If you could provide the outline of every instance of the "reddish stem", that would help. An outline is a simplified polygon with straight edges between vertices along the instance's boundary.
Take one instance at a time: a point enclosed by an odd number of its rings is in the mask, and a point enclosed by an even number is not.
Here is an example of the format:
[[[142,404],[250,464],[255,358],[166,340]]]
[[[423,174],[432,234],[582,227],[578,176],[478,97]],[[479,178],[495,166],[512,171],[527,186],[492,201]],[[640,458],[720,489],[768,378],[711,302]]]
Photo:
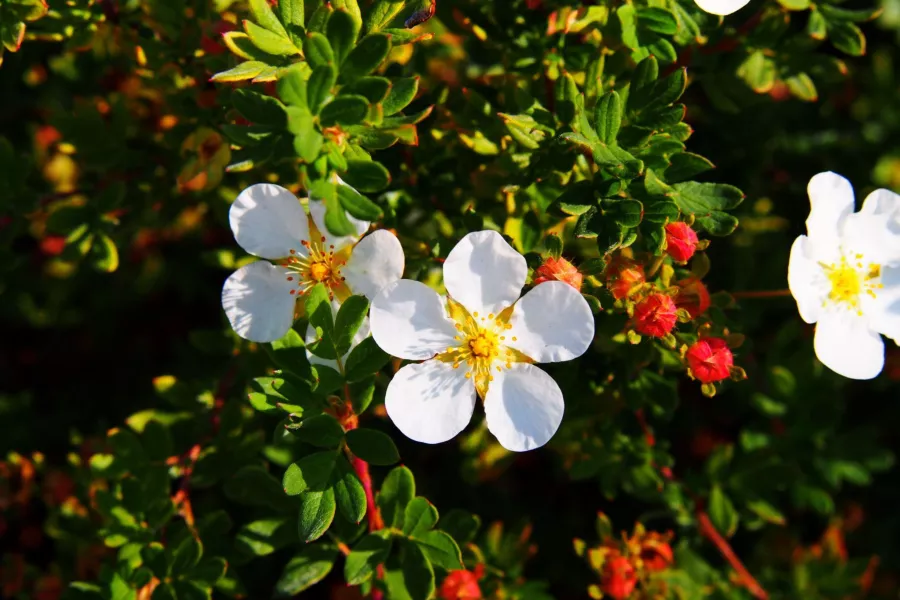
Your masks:
[[[727,541],[716,529],[705,511],[698,509],[696,515],[701,535],[713,544],[739,576],[739,583],[745,587],[757,600],[768,600],[768,594],[744,566]]]
[[[357,457],[353,456],[351,462],[353,467],[363,486],[365,492],[367,508],[367,517],[369,525],[369,531],[373,532],[384,528],[383,520],[375,503],[372,483],[368,463]]]
[[[791,296],[790,290],[786,289],[780,290],[745,291],[732,292],[731,296],[737,299],[774,298],[777,297],[786,297]]]

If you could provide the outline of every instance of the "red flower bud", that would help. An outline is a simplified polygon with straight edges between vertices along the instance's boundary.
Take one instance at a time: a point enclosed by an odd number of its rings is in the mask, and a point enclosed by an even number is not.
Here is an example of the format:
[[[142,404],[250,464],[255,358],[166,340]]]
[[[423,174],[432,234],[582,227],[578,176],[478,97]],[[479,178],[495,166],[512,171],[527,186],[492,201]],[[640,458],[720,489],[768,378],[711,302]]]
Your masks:
[[[643,266],[627,261],[617,261],[610,264],[606,271],[607,279],[606,286],[617,300],[627,297],[632,290],[637,286],[645,282],[645,276]]]
[[[647,537],[642,541],[640,549],[640,555],[645,569],[652,572],[660,571],[669,567],[674,561],[674,554],[672,549],[666,538],[654,532],[647,535]]]
[[[676,306],[687,310],[693,320],[695,319],[706,311],[710,305],[710,295],[705,285],[698,279],[694,277],[679,281],[675,284],[679,289],[679,293],[674,299]]]
[[[544,282],[557,280],[568,284],[580,292],[583,281],[583,276],[573,264],[562,258],[556,259],[551,257],[546,259],[542,265],[535,270],[534,275],[534,283],[539,284]]]
[[[655,337],[663,337],[669,334],[674,327],[677,319],[677,307],[670,296],[660,293],[656,293],[647,297],[637,304],[634,310],[634,328],[639,334]]]
[[[630,597],[637,583],[637,574],[635,568],[626,557],[619,555],[609,557],[604,564],[601,585],[604,594],[615,600],[624,600]]]
[[[675,261],[682,262],[688,261],[693,255],[699,242],[698,236],[690,226],[683,222],[671,222],[666,225],[666,240],[667,244],[666,251]]]
[[[445,578],[440,588],[438,596],[442,600],[458,600],[479,599],[483,597],[478,583],[478,575],[472,571],[464,570],[453,570]]]
[[[733,356],[724,339],[719,338],[701,338],[687,350],[686,357],[691,373],[696,379],[705,384],[722,380],[730,377],[730,370],[733,365]]]
[[[48,256],[58,256],[64,251],[66,244],[66,239],[64,236],[48,235],[41,240],[40,245],[41,251]]]

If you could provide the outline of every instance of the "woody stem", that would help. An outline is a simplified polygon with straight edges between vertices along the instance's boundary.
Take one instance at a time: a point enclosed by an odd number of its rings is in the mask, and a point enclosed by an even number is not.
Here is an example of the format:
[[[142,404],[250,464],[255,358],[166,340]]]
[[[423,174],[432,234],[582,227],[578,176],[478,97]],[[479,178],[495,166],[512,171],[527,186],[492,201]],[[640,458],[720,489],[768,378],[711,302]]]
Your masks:
[[[745,291],[732,292],[731,296],[737,299],[773,298],[780,297],[787,297],[792,295],[789,289],[782,289],[780,290]]]
[[[727,541],[716,529],[705,511],[698,509],[696,515],[701,535],[712,543],[727,561],[738,575],[740,583],[758,600],[768,600],[768,594],[744,566]]]

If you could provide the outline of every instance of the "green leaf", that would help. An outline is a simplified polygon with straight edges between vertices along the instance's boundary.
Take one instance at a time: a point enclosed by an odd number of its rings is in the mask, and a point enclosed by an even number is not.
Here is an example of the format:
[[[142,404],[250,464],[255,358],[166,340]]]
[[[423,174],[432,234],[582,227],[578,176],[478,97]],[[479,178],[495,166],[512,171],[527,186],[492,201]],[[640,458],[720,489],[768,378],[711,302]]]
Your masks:
[[[670,156],[670,165],[665,171],[666,180],[670,182],[676,182],[686,180],[694,177],[699,174],[715,168],[712,162],[704,157],[692,153],[684,152]]]
[[[353,349],[346,361],[345,365],[345,376],[348,382],[357,382],[376,373],[385,365],[389,362],[391,357],[380,348],[375,342],[373,338],[369,336]]]
[[[343,86],[340,91],[341,94],[355,94],[365,97],[369,103],[374,104],[381,102],[385,99],[392,88],[391,81],[385,77],[373,76],[367,76],[360,78],[348,85]]]
[[[368,113],[369,104],[365,97],[357,95],[339,95],[321,109],[320,116],[320,121],[323,127],[327,127],[335,125],[354,125],[362,123],[365,119]]]
[[[202,546],[199,540],[189,534],[175,549],[172,557],[171,572],[175,575],[185,574],[192,570],[199,562],[203,552]]]
[[[161,579],[168,577],[171,573],[171,565],[170,558],[162,545],[158,542],[152,542],[141,549],[141,555],[143,563],[152,571],[155,576]]]
[[[336,189],[341,206],[351,215],[356,218],[365,221],[376,221],[382,218],[383,212],[379,206],[364,196],[348,185],[338,185]]]
[[[348,585],[358,585],[368,580],[379,565],[383,564],[387,558],[391,548],[390,538],[386,538],[380,535],[370,533],[361,539],[346,558],[344,570],[344,577]]]
[[[202,585],[191,581],[179,580],[174,583],[175,593],[179,600],[212,600],[212,590]]]
[[[432,566],[418,545],[409,541],[401,540],[401,551],[399,557],[400,569],[390,568],[386,570],[385,582],[388,590],[388,596],[392,598],[408,598],[412,600],[428,600],[434,592],[435,588],[434,574]]]
[[[233,90],[232,99],[235,107],[248,121],[281,129],[286,127],[287,119],[284,105],[274,98],[245,88]]]
[[[149,460],[154,461],[162,462],[173,455],[173,441],[169,428],[158,421],[154,420],[149,420],[144,427],[141,438],[143,447]]]
[[[361,22],[346,10],[338,9],[330,16],[326,26],[326,34],[333,50],[336,63],[340,66],[355,44],[359,34],[361,26]]]
[[[377,0],[371,8],[365,20],[365,25],[368,32],[376,32],[388,26],[395,17],[404,9],[407,4],[407,0]]]
[[[270,348],[270,354],[276,365],[287,373],[294,375],[302,381],[311,384],[313,379],[309,363],[306,357],[305,344],[299,334],[291,328],[284,337],[271,343]],[[296,393],[293,395],[285,394],[292,402],[297,403],[299,390],[288,390]]]
[[[747,85],[757,93],[768,93],[774,86],[777,74],[777,68],[775,62],[764,54],[763,51],[757,50],[749,55],[738,68],[737,75],[748,84]]]
[[[643,108],[651,99],[658,76],[658,61],[651,55],[640,62],[635,69],[629,86],[628,103],[628,109],[634,111]]]
[[[289,128],[295,135],[293,139],[293,148],[298,157],[308,164],[313,163],[318,157],[322,149],[325,142],[323,135],[319,133],[315,126],[312,114],[305,110],[295,113],[289,109]]]
[[[336,83],[337,75],[334,65],[328,64],[314,68],[307,83],[307,98],[310,111],[314,114],[318,114],[323,103],[330,97],[332,89]]]
[[[298,495],[307,490],[322,491],[330,487],[332,480],[332,475],[335,468],[337,455],[334,451],[328,450],[307,455],[288,467],[282,481],[284,493],[290,496]]]
[[[341,456],[337,462],[337,468],[334,474],[335,478],[333,485],[337,507],[344,518],[353,523],[359,523],[366,514],[366,498],[365,491],[355,472],[345,458]]]
[[[362,26],[362,16],[358,0],[331,0],[331,3],[335,9],[344,10],[354,19],[357,24],[357,32]]]
[[[259,26],[248,20],[243,21],[244,29],[250,40],[258,49],[268,54],[275,56],[288,56],[299,55],[300,51],[291,41],[288,37],[277,34],[265,28]]]
[[[296,541],[296,533],[294,527],[293,519],[278,518],[276,519],[264,519],[250,522],[243,526],[236,534],[235,544],[240,553],[249,556],[266,556]]]
[[[298,65],[285,71],[279,78],[276,84],[276,88],[278,95],[282,101],[290,105],[303,109],[308,108],[307,99],[307,81],[308,71],[305,75],[303,68],[302,70]]]
[[[452,509],[441,517],[438,526],[441,530],[447,532],[461,546],[466,544],[473,540],[480,526],[480,520],[477,516],[460,509]]]
[[[279,0],[278,5],[279,13],[281,22],[290,27],[303,27],[305,23],[305,11],[304,0]]]
[[[314,32],[324,33],[326,29],[328,19],[334,10],[331,2],[322,2],[313,12],[308,23],[308,30]]]
[[[811,77],[806,73],[800,73],[784,79],[784,81],[793,96],[801,100],[809,102],[814,102],[818,100],[818,93],[815,85]]]
[[[326,448],[337,448],[344,438],[344,430],[335,418],[331,414],[324,413],[302,420],[298,426],[290,427],[291,433],[302,441],[317,447]]]
[[[418,75],[414,77],[395,79],[392,83],[392,87],[389,94],[383,103],[384,112],[385,116],[393,115],[399,112],[408,106],[414,99],[418,91],[420,78]]]
[[[288,37],[287,31],[272,10],[267,0],[249,0],[251,13],[256,23],[266,29],[285,38]]]
[[[665,78],[657,81],[653,86],[652,95],[646,106],[649,109],[666,106],[670,105],[680,98],[687,86],[686,67],[681,67]]]
[[[190,580],[196,581],[205,585],[212,586],[222,578],[226,572],[227,568],[227,563],[225,559],[221,557],[209,557],[203,559],[191,573],[189,576]]]
[[[708,183],[686,182],[673,185],[674,192],[671,196],[682,212],[686,214],[695,216],[698,224],[712,235],[729,235],[737,226],[737,219],[721,211],[735,208],[742,202],[744,195],[740,190],[730,185]]]
[[[321,66],[329,65],[334,66],[335,58],[333,50],[327,37],[320,33],[312,32],[307,34],[307,37],[304,43],[304,50],[306,59],[310,66],[314,69]]]
[[[784,525],[786,522],[785,516],[773,506],[764,500],[758,499],[747,502],[747,508],[767,522],[778,525]]]
[[[592,182],[588,181],[579,181],[569,185],[557,199],[553,203],[554,212],[558,212],[566,215],[575,216],[579,216],[596,207],[598,203],[595,194]]]
[[[334,346],[334,329],[333,310],[327,290],[324,284],[319,283],[308,291],[305,301],[305,309],[310,326],[315,328],[321,337],[318,341],[308,344],[308,349],[318,356],[332,360],[339,357]]]
[[[354,235],[356,232],[356,228],[348,219],[339,199],[337,189],[338,185],[325,180],[319,180],[314,182],[310,189],[310,196],[323,202],[326,208],[325,219],[326,228],[335,236]],[[326,358],[335,358],[333,355]],[[317,355],[322,356],[321,352]]]
[[[119,257],[118,250],[113,240],[104,233],[98,232],[94,238],[94,242],[91,248],[91,259],[95,268],[103,272],[112,273],[118,268],[119,262]]]
[[[388,466],[399,461],[399,453],[392,439],[385,433],[372,429],[359,428],[347,432],[347,443],[351,451],[356,456],[368,463],[380,466]]]
[[[640,44],[638,37],[637,26],[637,17],[634,7],[630,4],[625,4],[620,6],[616,11],[616,15],[620,30],[622,42],[627,47],[633,50],[639,48]]]
[[[405,508],[415,495],[415,481],[412,473],[405,465],[393,469],[385,479],[377,498],[377,503],[380,509],[386,527],[402,528]]]
[[[176,592],[170,583],[163,582],[155,588],[151,596],[151,600],[177,600]],[[105,598],[105,596],[100,596],[101,598]]]
[[[635,227],[639,225],[641,221],[643,213],[643,206],[639,201],[628,199],[617,199],[607,198],[602,201],[602,212],[604,217],[624,227]]]
[[[439,516],[436,508],[425,497],[414,497],[407,505],[405,509],[402,530],[406,535],[414,537],[431,530],[437,524]]]
[[[341,67],[341,78],[348,83],[359,77],[367,75],[374,71],[387,57],[391,47],[389,35],[375,33],[366,36],[359,43],[347,56]]]
[[[595,127],[597,134],[602,141],[608,144],[614,144],[621,124],[623,115],[620,97],[616,91],[610,91],[601,98],[598,102],[595,109]]]
[[[361,192],[373,193],[378,192],[384,189],[390,184],[391,180],[390,174],[386,168],[378,162],[361,160],[348,160],[348,168],[346,172],[342,174],[343,179],[351,186]]]
[[[866,52],[866,40],[862,32],[857,25],[848,21],[828,21],[828,36],[835,48],[851,56],[863,56]]]
[[[240,469],[230,478],[225,482],[224,489],[225,495],[233,501],[242,504],[254,506],[268,507],[280,511],[290,510],[292,506],[290,501],[284,497],[282,487],[276,479],[261,467],[253,465],[248,465]]]
[[[869,21],[876,18],[883,12],[883,8],[877,7],[856,10],[842,8],[831,4],[817,3],[816,6],[829,20],[838,21],[847,21],[862,22]]]
[[[335,491],[330,487],[322,491],[308,489],[299,495],[300,507],[298,522],[298,532],[300,540],[305,543],[314,541],[322,536],[330,526],[333,521],[336,510]]]
[[[350,349],[353,339],[363,322],[369,309],[369,303],[365,296],[354,295],[347,298],[341,305],[334,322],[333,341],[338,356],[343,356]]]
[[[724,493],[718,485],[714,485],[711,491],[709,498],[708,514],[713,524],[720,533],[726,537],[732,537],[738,528],[738,515],[731,501]]]
[[[334,546],[327,544],[314,544],[304,548],[287,563],[281,575],[275,585],[274,598],[290,598],[306,590],[326,577],[332,569],[338,553]]]
[[[433,564],[448,570],[455,570],[464,568],[462,562],[462,555],[459,547],[452,537],[447,533],[443,531],[428,531],[420,534],[413,533],[412,536],[419,547],[425,555]]]
[[[677,32],[678,26],[675,16],[670,12],[662,8],[650,7],[638,9],[637,14],[638,22],[639,26],[648,30],[665,35],[673,35]]]

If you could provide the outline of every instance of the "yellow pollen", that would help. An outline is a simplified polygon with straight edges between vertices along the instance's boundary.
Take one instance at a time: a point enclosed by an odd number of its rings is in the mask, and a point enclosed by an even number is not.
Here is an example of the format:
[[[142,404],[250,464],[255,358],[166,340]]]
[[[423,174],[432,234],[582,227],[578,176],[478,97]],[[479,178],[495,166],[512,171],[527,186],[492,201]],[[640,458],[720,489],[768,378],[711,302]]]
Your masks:
[[[823,265],[827,277],[831,287],[828,297],[831,301],[840,304],[844,304],[860,313],[859,308],[859,297],[864,293],[872,297],[876,297],[874,290],[880,288],[882,284],[872,281],[879,279],[881,275],[881,269],[880,265],[872,263],[866,266],[860,261],[855,264],[849,263],[846,257],[842,257],[839,263],[830,265]],[[861,259],[862,254],[856,254],[854,258]]]
[[[483,330],[468,338],[468,345],[473,355],[480,358],[493,358],[497,353],[498,348],[497,337],[493,332]]]
[[[309,271],[311,278],[317,282],[321,282],[327,280],[331,275],[331,266],[322,262],[318,262],[311,265]]]

